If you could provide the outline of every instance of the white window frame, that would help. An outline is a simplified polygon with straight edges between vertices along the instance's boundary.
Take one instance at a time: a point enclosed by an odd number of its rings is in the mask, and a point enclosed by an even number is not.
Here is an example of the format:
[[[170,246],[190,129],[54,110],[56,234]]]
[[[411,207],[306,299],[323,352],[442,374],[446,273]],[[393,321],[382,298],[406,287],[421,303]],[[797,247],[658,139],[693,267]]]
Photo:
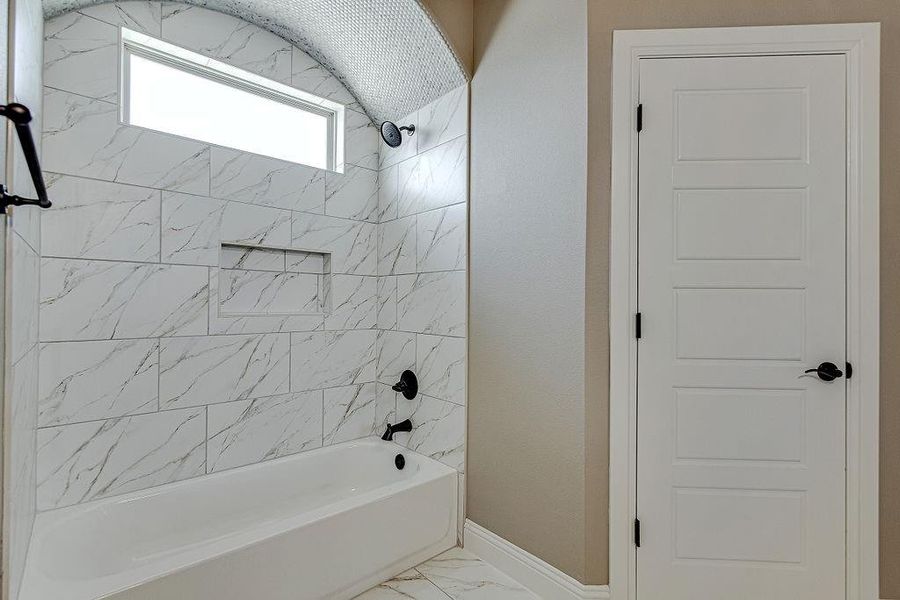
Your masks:
[[[130,72],[130,57],[134,55],[265,98],[312,113],[326,117],[328,125],[327,171],[344,172],[345,105],[341,104],[266,78],[147,35],[122,27],[120,31],[119,56],[119,116],[121,124],[138,127],[130,122],[129,108]],[[173,133],[154,129],[168,135],[183,137]],[[218,146],[205,140],[194,140]]]
[[[846,480],[846,589],[843,596],[848,600],[878,600],[879,583],[879,334],[879,119],[880,27],[878,23],[616,31],[613,38],[612,107],[612,161],[609,311],[610,343],[610,461],[609,550],[610,596],[618,600],[636,600],[636,549],[633,543],[636,491],[636,342],[633,331],[634,315],[637,310],[637,146],[636,111],[641,58],[813,54],[841,54],[847,61],[847,297],[847,360],[854,365],[853,378],[847,381]]]

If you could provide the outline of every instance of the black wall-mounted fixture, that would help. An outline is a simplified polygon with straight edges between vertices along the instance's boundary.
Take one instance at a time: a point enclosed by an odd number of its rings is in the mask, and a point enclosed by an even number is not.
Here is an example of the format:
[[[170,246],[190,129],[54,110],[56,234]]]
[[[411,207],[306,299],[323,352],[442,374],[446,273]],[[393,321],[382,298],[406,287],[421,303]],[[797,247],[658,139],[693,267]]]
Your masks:
[[[382,138],[387,145],[392,148],[398,148],[402,143],[402,131],[407,131],[410,136],[414,135],[416,129],[415,125],[411,125],[399,127],[391,121],[386,121],[381,124],[380,129]]]
[[[32,119],[32,115],[28,108],[20,104],[13,103],[6,105],[0,105],[0,114],[10,120],[14,124],[38,199],[23,198],[17,195],[9,194],[5,186],[0,186],[0,213],[5,213],[8,206],[36,205],[42,208],[51,208],[51,203],[47,196],[46,186],[43,178],[36,148],[29,125]]]
[[[402,432],[410,432],[412,429],[412,425],[411,420],[407,419],[394,425],[388,424],[385,432],[382,437],[382,440],[388,441],[392,441],[395,433]]]
[[[418,382],[414,373],[409,370],[405,370],[401,375],[400,380],[391,388],[396,392],[402,393],[402,394],[407,400],[411,400],[415,398],[418,392]]]

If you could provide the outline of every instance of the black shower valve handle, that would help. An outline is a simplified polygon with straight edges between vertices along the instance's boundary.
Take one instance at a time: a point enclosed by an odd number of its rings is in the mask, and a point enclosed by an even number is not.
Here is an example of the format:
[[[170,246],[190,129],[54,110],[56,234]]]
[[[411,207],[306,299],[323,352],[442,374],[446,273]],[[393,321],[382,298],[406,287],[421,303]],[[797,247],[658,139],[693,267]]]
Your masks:
[[[415,398],[418,392],[418,382],[414,373],[410,370],[405,370],[401,375],[400,380],[391,388],[396,392],[401,393],[406,399],[411,400]]]

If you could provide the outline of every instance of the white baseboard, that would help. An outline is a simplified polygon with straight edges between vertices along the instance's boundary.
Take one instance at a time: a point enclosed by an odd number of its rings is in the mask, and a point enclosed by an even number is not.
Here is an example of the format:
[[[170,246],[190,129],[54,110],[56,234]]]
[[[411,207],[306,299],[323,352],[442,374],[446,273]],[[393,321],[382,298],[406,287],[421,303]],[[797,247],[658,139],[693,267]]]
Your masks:
[[[585,585],[554,567],[470,520],[466,520],[464,531],[464,547],[477,556],[513,579],[537,595],[543,600],[609,600],[609,588],[605,585]]]

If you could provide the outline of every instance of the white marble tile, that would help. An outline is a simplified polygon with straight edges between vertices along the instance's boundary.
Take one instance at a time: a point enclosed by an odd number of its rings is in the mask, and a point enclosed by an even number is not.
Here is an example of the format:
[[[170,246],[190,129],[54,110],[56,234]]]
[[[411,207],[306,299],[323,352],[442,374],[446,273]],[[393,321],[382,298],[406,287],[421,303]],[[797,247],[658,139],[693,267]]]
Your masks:
[[[118,166],[122,163],[119,154],[125,152],[134,139],[134,133],[118,123],[118,108],[116,104],[94,100],[63,91],[45,88],[44,99],[43,142],[42,165],[45,170],[113,180]]]
[[[330,272],[330,258],[325,254],[310,252],[287,250],[285,258],[285,271],[291,272],[325,274]]]
[[[92,340],[177,335],[201,335],[207,333],[208,274],[206,268],[196,267],[47,258],[42,261],[40,327],[42,341]]]
[[[376,332],[367,330],[327,332],[295,333],[291,335],[291,391],[298,391],[336,387],[375,381],[375,346]]]
[[[162,260],[167,263],[192,264],[213,266],[219,264],[221,242],[258,245],[283,246],[290,244],[291,216],[290,211],[171,192],[162,192]]]
[[[29,351],[7,371],[10,381],[6,383],[11,391],[9,414],[11,418],[6,430],[5,459],[9,473],[4,494],[5,498],[4,536],[11,567],[10,572],[19,576],[23,571],[32,533],[36,504],[36,420],[38,360],[38,348],[34,344]],[[18,583],[11,578],[11,583]]]
[[[209,268],[209,334],[239,334],[270,333],[300,331],[313,331],[322,329],[324,324],[324,315],[266,315],[236,316],[223,313],[220,308],[220,270],[216,268]]]
[[[212,147],[211,152],[211,182],[210,193],[214,197],[267,206],[323,214],[325,205],[325,171],[297,164],[226,148]]]
[[[410,449],[439,461],[459,471],[463,471],[465,467],[465,439],[466,423],[465,408],[455,404],[420,394],[413,400],[407,400],[401,395],[397,395],[397,420],[410,419],[413,424],[412,433],[397,434],[394,440]]]
[[[399,165],[399,187],[398,216],[404,216],[465,202],[467,198],[467,162],[467,136],[441,145]]]
[[[160,236],[160,191],[152,189],[64,175],[47,174],[48,193],[54,205],[41,213],[42,241],[42,256],[154,262],[159,261]]]
[[[46,88],[44,98],[43,151],[42,155],[43,165],[47,171],[204,195],[209,192],[209,147],[201,143],[144,129],[122,125],[118,121],[118,108],[116,104],[87,98],[66,92]]]
[[[454,548],[420,565],[415,568],[453,600],[539,600],[535,596],[520,585],[494,568],[479,559],[469,552],[460,548]]]
[[[323,426],[322,391],[302,392],[259,399],[225,403],[209,407],[209,418],[207,452],[208,473],[260,462],[321,447]]]
[[[393,398],[377,392],[376,383],[363,384],[328,389],[324,391],[324,444],[329,445],[382,434],[392,417],[395,408]]]
[[[319,287],[319,275],[301,273],[236,270],[222,270],[219,274],[219,304],[220,314],[230,316],[263,315],[315,314],[323,312]]]
[[[17,233],[7,232],[9,239],[7,247],[11,253],[10,272],[7,276],[10,283],[8,312],[9,362],[14,363],[20,360],[35,344],[38,338],[39,313],[38,308],[40,278],[41,274],[40,259],[35,251]]]
[[[377,308],[377,290],[375,277],[346,275],[332,275],[331,280],[331,312],[325,316],[325,330],[362,329],[371,329],[376,326]]]
[[[421,393],[461,405],[465,405],[466,397],[466,340],[462,338],[454,338],[419,334],[416,341],[416,369]]]
[[[165,2],[162,9],[162,36],[164,40],[207,56],[280,82],[289,83],[291,78],[291,45],[283,39],[251,23],[220,12],[180,3]]]
[[[463,85],[421,108],[418,113],[419,117],[419,128],[417,132],[419,134],[418,149],[420,153],[446,142],[466,134],[468,129],[468,85]]]
[[[394,422],[399,421],[396,417],[397,399],[402,397],[392,389],[392,385],[376,382],[376,393],[378,397],[377,400],[380,404],[386,407],[391,407],[392,413],[391,417]],[[380,434],[384,432],[383,431],[378,433]]]
[[[115,26],[121,26],[157,37],[161,35],[161,3],[155,1],[133,0],[127,0],[87,6],[79,9],[80,13],[100,20]]]
[[[377,286],[378,305],[377,320],[376,324],[378,329],[384,329],[386,330],[395,329],[397,325],[397,278],[389,276],[387,277],[378,277]]]
[[[24,207],[10,210],[4,224],[6,228],[5,248],[0,253],[6,265],[6,297],[5,316],[6,350],[2,353],[6,373],[4,398],[3,439],[4,484],[3,493],[3,570],[2,575],[3,595],[14,600],[19,594],[35,516],[35,434],[38,359],[36,340],[37,307],[33,298],[38,286],[27,283],[22,290],[16,285],[23,279],[10,271],[24,266],[16,263],[10,247],[15,238],[33,248],[26,263],[36,261],[40,246],[40,220],[37,207]],[[9,25],[9,49],[3,47],[4,67],[9,64],[10,99],[30,107],[36,124],[41,122],[42,35],[44,23],[40,1],[14,0],[8,3],[9,24],[5,7],[2,19],[4,28]],[[10,139],[12,152],[0,154],[11,167],[7,169],[4,182],[12,193],[35,197],[19,142]],[[17,329],[19,317],[27,319],[16,341],[25,343],[15,351],[23,350],[24,354],[14,361],[9,329]],[[38,275],[32,271],[18,274],[36,281]],[[35,143],[40,153],[40,135],[35,131]],[[19,306],[9,306],[10,299]],[[2,76],[7,79],[7,69]]]
[[[377,381],[390,385],[396,384],[400,379],[401,374],[406,370],[416,370],[416,334],[396,331],[379,331],[377,339],[377,363],[376,367]]]
[[[299,49],[294,47],[292,58],[292,73],[291,86],[334,101],[343,104],[347,107],[361,112],[362,108],[350,91],[346,89],[344,85],[317,61]]]
[[[248,270],[281,272],[285,271],[285,252],[281,250],[274,250],[266,248],[249,248],[241,246],[222,245],[219,256],[219,266],[223,269],[241,269]]]
[[[45,22],[44,63],[44,85],[94,98],[113,100],[118,96],[118,29],[114,26],[73,11],[58,16]]]
[[[365,114],[348,109],[345,113],[345,150],[344,162],[348,165],[355,165],[369,169],[377,170],[379,166],[379,146],[381,139],[378,129]]]
[[[41,242],[41,214],[44,209],[34,206],[29,206],[10,206],[7,210],[7,219],[11,230],[21,236],[32,248],[39,250]],[[30,180],[30,176],[18,175],[11,178],[15,181],[21,182],[24,176]],[[29,197],[35,197],[35,195],[19,189],[19,194]],[[14,160],[14,165],[18,165],[18,160]],[[18,183],[15,187],[18,189]]]
[[[210,164],[210,148],[205,144],[148,130],[139,130],[132,145],[124,154],[123,159],[116,173],[115,180],[126,183],[201,195],[209,194]],[[130,127],[129,134],[138,128]]]
[[[205,408],[171,411],[42,429],[38,430],[37,484],[37,504],[39,510],[47,510],[181,480],[205,473]]]
[[[41,427],[112,418],[155,411],[159,409],[158,398],[158,339],[134,339],[117,341],[73,342],[42,344],[40,352],[38,422]]]
[[[249,205],[237,202],[226,202],[220,225],[219,239],[224,243],[282,247],[290,244],[291,238],[291,212],[287,210]]]
[[[402,142],[400,146],[396,148],[392,148],[380,140],[379,147],[380,166],[382,169],[389,166],[394,165],[416,156],[418,149],[418,137],[417,133],[411,135],[406,131],[402,131]],[[413,125],[418,127],[418,112],[415,112],[396,121],[395,124],[399,127]],[[376,123],[376,126],[380,127],[381,123]]]
[[[167,263],[205,265],[217,265],[219,260],[220,229],[226,201],[165,191],[162,196],[161,218],[162,222],[161,244],[162,260]]]
[[[160,343],[159,374],[160,409],[181,408],[285,394],[289,391],[289,362],[290,342],[288,333],[257,335],[184,337],[163,339]]]
[[[396,165],[385,168],[379,171],[378,182],[378,208],[377,215],[379,223],[392,220],[397,218],[399,185],[398,172],[400,168]]]
[[[376,244],[376,224],[325,216],[294,212],[292,228],[292,246],[299,249],[321,251],[331,253],[331,273],[338,273],[362,275],[375,275],[377,259]]]
[[[326,183],[326,196],[325,211],[327,215],[363,221],[375,222],[377,218],[377,171],[348,164],[344,173],[327,172],[325,177]]]
[[[119,27],[123,27],[151,35],[159,38],[162,18],[162,6],[160,2],[140,0],[127,0],[123,2],[112,2],[87,6],[78,10],[82,14]]]
[[[355,600],[448,600],[448,596],[415,569],[411,569],[388,581],[383,583],[356,597]]]
[[[379,275],[387,275],[408,274],[416,272],[416,237],[417,233],[416,216],[412,216],[378,224],[378,262],[377,269]]]
[[[258,206],[252,206],[236,202],[227,202],[222,217],[219,235],[221,241],[245,244],[282,247],[290,245],[291,237],[291,222],[292,216],[290,211]]]
[[[466,273],[459,271],[398,276],[397,294],[398,298],[398,328],[402,330],[441,335],[464,336],[466,332]]]
[[[456,270],[466,269],[466,256],[467,204],[459,204],[447,208],[421,213],[416,217],[417,223],[416,245],[417,249],[417,272]]]

